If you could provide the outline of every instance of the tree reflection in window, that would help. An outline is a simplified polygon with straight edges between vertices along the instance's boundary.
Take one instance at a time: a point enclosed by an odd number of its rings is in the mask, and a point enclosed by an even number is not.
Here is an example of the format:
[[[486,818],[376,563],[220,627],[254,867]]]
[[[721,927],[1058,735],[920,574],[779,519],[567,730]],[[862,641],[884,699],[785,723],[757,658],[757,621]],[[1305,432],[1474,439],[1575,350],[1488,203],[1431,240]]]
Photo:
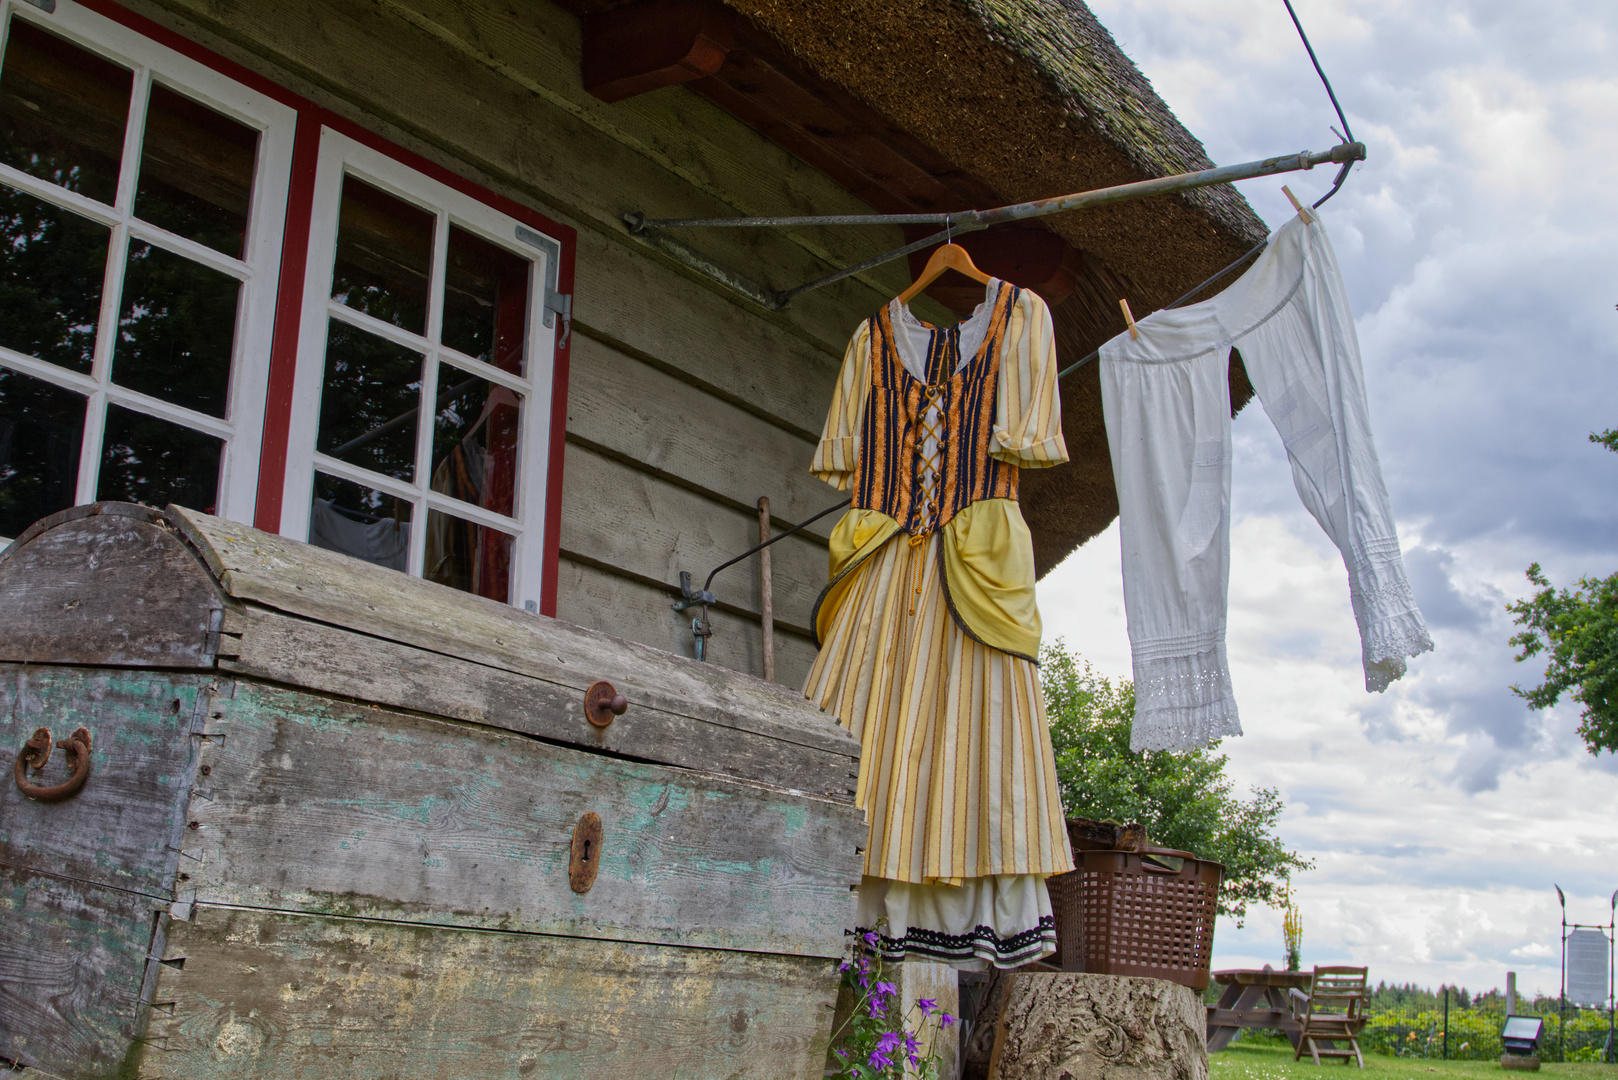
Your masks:
[[[74,504],[87,401],[82,395],[0,367],[0,537],[14,538],[32,522]]]
[[[88,375],[92,366],[110,232],[106,227],[12,189],[0,186],[0,345]]]

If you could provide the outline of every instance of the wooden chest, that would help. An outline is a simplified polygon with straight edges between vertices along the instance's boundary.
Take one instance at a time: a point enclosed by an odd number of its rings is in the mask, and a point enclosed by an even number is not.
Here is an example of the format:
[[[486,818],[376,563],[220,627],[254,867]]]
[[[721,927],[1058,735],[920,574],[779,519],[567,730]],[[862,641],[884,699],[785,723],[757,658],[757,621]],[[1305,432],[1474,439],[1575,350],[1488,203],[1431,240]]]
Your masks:
[[[0,799],[0,1057],[62,1077],[819,1077],[836,993],[835,961],[851,921],[866,825],[850,801],[859,745],[799,695],[769,683],[541,617],[202,514],[99,503],[36,524],[0,556],[0,744],[17,754],[40,726],[58,743],[83,726],[91,739],[89,780],[65,800],[34,801],[20,787],[64,781],[77,752],[56,748],[42,773],[18,764]],[[628,703],[601,728],[586,718],[586,690],[601,680]]]

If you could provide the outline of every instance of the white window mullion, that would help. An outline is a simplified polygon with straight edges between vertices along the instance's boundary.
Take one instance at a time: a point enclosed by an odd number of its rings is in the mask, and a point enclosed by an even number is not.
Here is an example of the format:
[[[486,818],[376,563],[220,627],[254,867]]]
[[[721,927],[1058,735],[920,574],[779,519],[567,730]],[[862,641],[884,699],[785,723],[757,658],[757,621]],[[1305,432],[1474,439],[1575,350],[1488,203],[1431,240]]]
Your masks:
[[[313,468],[317,471],[367,487],[411,503],[415,508],[422,497],[419,489],[415,486],[317,452],[312,459]]]
[[[195,241],[186,239],[131,217],[128,222],[128,231],[133,238],[143,241],[153,246],[181,256],[244,282],[248,281],[253,275],[252,268],[248,264]]]
[[[439,368],[436,349],[424,355],[418,426],[418,441],[416,457],[416,507],[412,517],[412,545],[410,557],[411,573],[420,576],[423,572],[428,511],[425,495],[431,486],[432,454]]]
[[[87,376],[50,362],[40,360],[4,347],[0,345],[0,367],[16,370],[48,383],[64,387],[86,395],[93,393],[100,387],[92,376]]]
[[[435,347],[426,337],[401,328],[335,299],[328,299],[325,304],[325,316],[347,323],[374,336],[382,338],[416,352],[426,353]]]
[[[83,437],[81,443],[81,453],[75,497],[76,505],[96,501],[100,461],[103,443],[103,432],[106,415],[106,395],[104,390],[95,390],[87,399]]]
[[[131,215],[141,157],[142,138],[151,82],[150,68],[142,65],[135,68],[118,185],[114,207],[125,221]]]
[[[450,219],[447,213],[440,210],[436,217],[432,263],[429,280],[429,304],[426,336],[435,348],[440,343],[442,335],[443,312],[446,286],[446,275]]]
[[[440,360],[448,362],[469,375],[475,375],[487,381],[510,389],[525,397],[530,393],[531,380],[500,369],[482,360],[476,359],[449,348],[439,348]]]
[[[441,339],[442,331],[449,230],[449,215],[440,209],[436,216],[432,259],[429,275],[428,315],[426,328],[428,341],[434,345],[424,353],[416,462],[416,478],[419,495],[412,517],[411,573],[420,576],[424,573],[428,506],[425,496],[432,483],[432,456],[437,410],[439,360],[436,344]]]
[[[34,177],[8,165],[0,164],[0,183],[23,192],[48,204],[65,209],[80,216],[109,227],[122,220],[116,210],[100,202],[46,180]]]
[[[117,339],[122,290],[128,254],[128,215],[133,202],[150,77],[148,67],[136,66],[134,72],[114,208],[118,218],[110,232],[91,375],[100,388],[88,399],[76,498],[79,503],[93,502],[97,497],[108,402],[106,388],[110,383],[113,355]]]
[[[166,402],[160,399],[121,387],[115,384],[108,384],[100,391],[110,404],[116,404],[130,410],[162,419],[186,428],[204,433],[228,442],[233,430],[232,425],[227,421]]]
[[[425,496],[428,507],[496,530],[509,536],[520,537],[524,531],[518,522],[501,514],[478,507],[435,491],[429,491]]]

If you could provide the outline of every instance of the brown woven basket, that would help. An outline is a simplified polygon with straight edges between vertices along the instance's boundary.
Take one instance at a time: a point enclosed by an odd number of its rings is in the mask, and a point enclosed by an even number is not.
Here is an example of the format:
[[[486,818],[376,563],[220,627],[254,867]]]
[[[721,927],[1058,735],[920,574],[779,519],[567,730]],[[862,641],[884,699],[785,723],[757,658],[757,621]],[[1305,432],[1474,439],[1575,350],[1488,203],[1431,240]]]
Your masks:
[[[1075,851],[1078,870],[1046,879],[1057,924],[1058,950],[1052,962],[1065,969],[1104,974],[1140,976],[1169,980],[1200,991],[1208,986],[1218,887],[1223,869],[1219,864],[1184,856],[1179,871],[1154,866],[1137,851]]]
[[[1067,971],[1084,972],[1081,871],[1075,871],[1052,876],[1046,879],[1056,925],[1056,954],[1048,958],[1046,962]],[[1075,858],[1083,853],[1075,851]]]

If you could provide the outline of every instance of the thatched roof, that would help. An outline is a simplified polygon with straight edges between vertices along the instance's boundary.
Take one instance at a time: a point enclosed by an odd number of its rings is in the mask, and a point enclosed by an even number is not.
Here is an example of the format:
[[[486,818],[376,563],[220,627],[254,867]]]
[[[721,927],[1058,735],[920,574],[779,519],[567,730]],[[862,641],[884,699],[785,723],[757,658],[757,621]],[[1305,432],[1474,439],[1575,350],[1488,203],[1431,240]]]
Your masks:
[[[985,208],[1205,168],[1214,164],[1081,0],[630,0],[558,0],[589,17],[630,11],[702,25],[707,52],[662,70],[670,81],[683,81],[883,211]],[[1052,301],[1060,355],[1069,364],[1124,328],[1116,301],[1125,297],[1140,318],[1220,270],[1264,237],[1267,230],[1238,192],[1226,186],[1048,217],[1000,247],[1037,252],[1040,271],[1055,269],[1040,287]],[[1024,474],[1021,497],[1041,574],[1110,523],[1118,513],[1094,364],[1063,381],[1064,425],[1071,463]],[[1238,364],[1232,374],[1233,402],[1244,405],[1252,392]],[[928,292],[949,304],[937,286]]]
[[[819,77],[841,87],[987,185],[1009,203],[1212,166],[1200,142],[1184,127],[1086,6],[1074,0],[726,0]],[[1085,254],[1080,287],[1055,307],[1060,351],[1071,363],[1123,328],[1116,301],[1126,295],[1138,317],[1168,302],[1224,266],[1265,236],[1267,229],[1241,196],[1228,185],[1044,219],[1045,226]],[[1039,473],[1025,473],[1023,499],[1042,573],[1113,520],[1117,509],[1093,364],[1063,383],[1066,435],[1073,463]],[[1251,394],[1239,369],[1232,385],[1239,405]]]

